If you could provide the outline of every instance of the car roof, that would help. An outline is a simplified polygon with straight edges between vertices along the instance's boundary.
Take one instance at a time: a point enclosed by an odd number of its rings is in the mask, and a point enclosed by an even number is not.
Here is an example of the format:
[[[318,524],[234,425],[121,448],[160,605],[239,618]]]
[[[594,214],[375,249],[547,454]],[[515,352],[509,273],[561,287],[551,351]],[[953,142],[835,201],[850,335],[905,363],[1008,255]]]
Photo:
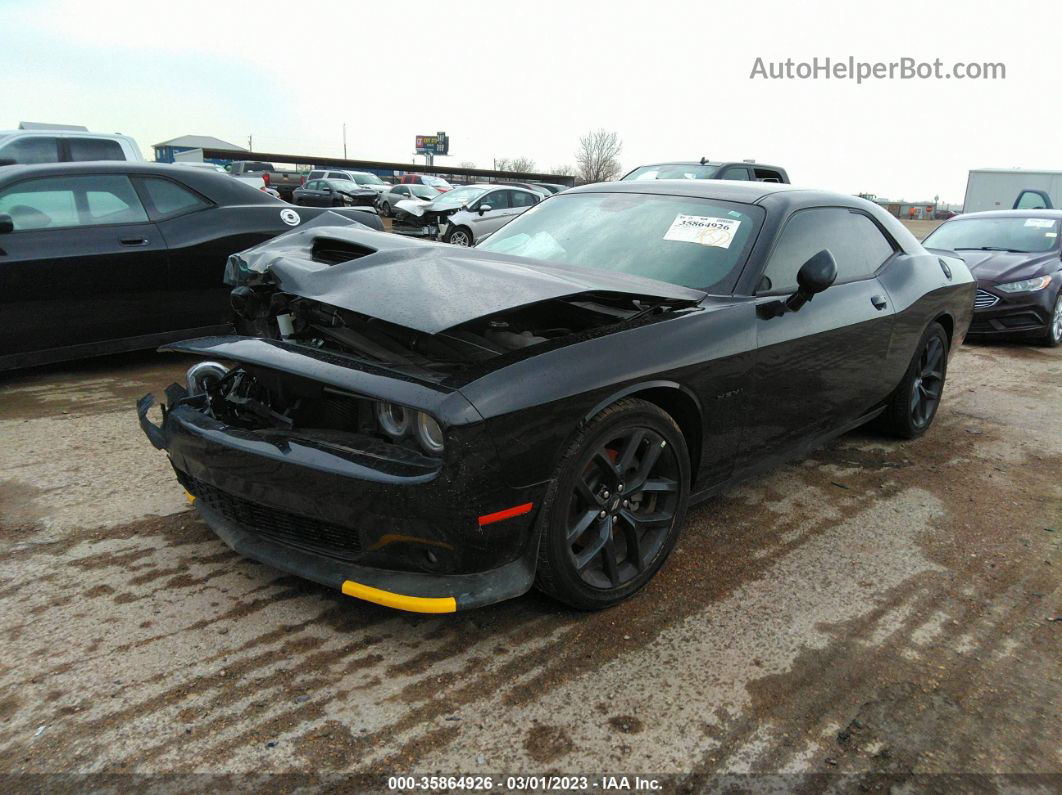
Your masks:
[[[948,220],[956,220],[974,218],[1010,217],[1023,218],[1049,218],[1062,220],[1062,210],[1056,209],[1012,209],[1008,210],[994,210],[959,214]]]
[[[678,165],[701,166],[742,165],[754,168],[767,168],[785,171],[782,167],[765,163],[741,161],[721,161],[707,160],[703,162],[698,161],[663,161],[644,164],[638,166],[630,170],[633,171],[642,168],[657,166],[671,166]]]
[[[776,183],[729,180],[699,180],[668,179],[664,180],[637,180],[596,183],[570,188],[564,191],[565,195],[590,192],[614,192],[685,196],[716,199],[744,203],[757,203],[771,194],[807,191],[819,194],[824,192],[781,183]],[[855,198],[837,194],[832,194],[846,199]]]
[[[0,185],[31,178],[71,175],[112,174],[123,174],[135,176],[155,176],[170,177],[190,187],[215,202],[222,204],[255,204],[262,203],[275,204],[278,200],[232,176],[209,169],[180,167],[175,164],[112,160],[0,166]]]

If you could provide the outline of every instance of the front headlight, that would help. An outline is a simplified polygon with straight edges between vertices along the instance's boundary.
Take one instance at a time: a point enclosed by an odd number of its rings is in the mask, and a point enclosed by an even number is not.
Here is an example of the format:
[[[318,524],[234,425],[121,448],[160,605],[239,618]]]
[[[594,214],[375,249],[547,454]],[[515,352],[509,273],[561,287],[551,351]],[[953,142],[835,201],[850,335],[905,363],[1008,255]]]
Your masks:
[[[412,423],[412,411],[403,406],[385,402],[381,402],[376,405],[377,419],[381,428],[387,435],[397,439],[404,437],[410,430]]]
[[[1013,293],[1035,291],[1046,288],[1051,282],[1052,277],[1049,275],[1009,283],[996,285],[996,288],[1008,293]]]
[[[418,442],[425,451],[432,454],[440,454],[444,448],[444,439],[441,427],[437,421],[429,415],[423,412],[417,412],[415,435]]]

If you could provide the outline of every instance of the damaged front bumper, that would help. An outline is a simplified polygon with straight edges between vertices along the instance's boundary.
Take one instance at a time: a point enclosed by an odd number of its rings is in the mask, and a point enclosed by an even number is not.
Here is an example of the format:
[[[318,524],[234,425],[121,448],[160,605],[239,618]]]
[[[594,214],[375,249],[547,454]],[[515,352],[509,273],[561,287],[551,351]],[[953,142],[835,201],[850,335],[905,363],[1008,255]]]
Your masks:
[[[458,458],[436,459],[381,440],[353,434],[339,440],[296,431],[259,431],[230,426],[209,415],[206,395],[191,395],[177,383],[168,387],[161,425],[150,420],[153,395],[144,395],[137,407],[141,427],[155,448],[166,451],[179,481],[193,500],[196,510],[221,539],[240,554],[363,600],[414,612],[450,612],[486,605],[524,594],[533,583],[537,545],[533,520],[546,484],[514,489],[497,476],[496,454],[482,427],[470,428],[456,444]]]

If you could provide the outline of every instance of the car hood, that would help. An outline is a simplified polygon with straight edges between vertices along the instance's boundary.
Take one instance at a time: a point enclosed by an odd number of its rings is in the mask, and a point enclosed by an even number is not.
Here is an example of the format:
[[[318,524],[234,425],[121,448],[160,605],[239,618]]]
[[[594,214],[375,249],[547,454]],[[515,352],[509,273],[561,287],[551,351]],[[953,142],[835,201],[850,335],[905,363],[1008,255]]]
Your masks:
[[[1057,270],[1059,263],[1059,252],[1037,253],[1033,254],[1016,252],[994,251],[964,250],[957,252],[965,262],[977,280],[984,283],[1004,283],[1031,278]]]
[[[285,235],[233,256],[244,270],[267,276],[282,291],[432,335],[478,318],[543,301],[586,293],[613,293],[694,305],[706,296],[701,291],[644,278],[606,271],[578,268],[526,258],[485,252],[437,243],[423,243],[350,226],[339,227],[320,226]],[[330,250],[346,246],[353,259],[331,265],[314,260],[315,243],[324,240]]]

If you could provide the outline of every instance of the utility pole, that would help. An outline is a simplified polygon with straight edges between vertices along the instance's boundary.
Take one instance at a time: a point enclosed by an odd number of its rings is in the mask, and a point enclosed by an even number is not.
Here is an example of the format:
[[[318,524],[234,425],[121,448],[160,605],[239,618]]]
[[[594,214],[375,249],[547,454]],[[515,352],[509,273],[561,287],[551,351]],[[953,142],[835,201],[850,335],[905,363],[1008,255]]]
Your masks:
[[[253,151],[253,135],[249,135],[248,138],[248,147],[249,151]]]
[[[344,159],[347,159],[347,152],[346,129],[346,125],[347,124],[343,123],[343,155]]]

